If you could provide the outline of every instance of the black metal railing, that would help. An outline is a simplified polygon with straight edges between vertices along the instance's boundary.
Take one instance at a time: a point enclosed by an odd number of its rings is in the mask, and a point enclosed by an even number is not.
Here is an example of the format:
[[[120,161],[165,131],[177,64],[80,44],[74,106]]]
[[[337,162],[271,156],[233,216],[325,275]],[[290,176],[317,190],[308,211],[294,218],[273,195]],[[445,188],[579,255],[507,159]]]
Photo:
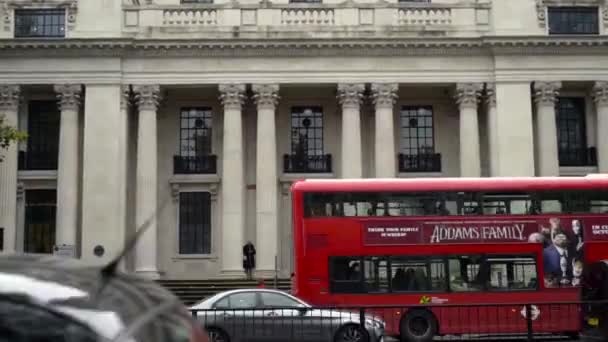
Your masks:
[[[559,149],[559,165],[567,167],[586,166],[597,166],[597,151],[595,147],[591,147],[587,148],[567,149]]]
[[[210,335],[224,337],[220,340],[241,341],[249,338],[253,339],[292,342],[308,340],[323,341],[347,341],[340,334],[359,333],[367,337],[361,341],[379,341],[381,336],[405,340],[416,340],[424,337],[425,341],[441,336],[441,340],[457,340],[461,341],[480,340],[494,341],[505,338],[530,341],[554,339],[564,340],[601,333],[590,322],[606,314],[608,301],[574,302],[453,304],[426,303],[401,306],[371,306],[275,307],[271,306],[234,308],[229,307],[199,310],[191,309],[192,316],[204,327]],[[437,297],[421,296],[430,300],[441,300]],[[608,340],[608,336],[603,336],[602,341]]]
[[[405,173],[412,172],[441,172],[441,154],[437,153],[425,153],[423,154],[412,155],[400,154],[398,156],[398,162],[399,172]]]
[[[285,154],[283,161],[284,161],[283,170],[286,173],[332,173],[332,158],[331,154],[319,155],[306,155],[308,156],[293,155]]]
[[[58,151],[19,151],[18,160],[18,170],[57,170],[58,166]]]
[[[174,174],[216,174],[217,170],[217,155],[206,155],[204,156],[174,156]]]

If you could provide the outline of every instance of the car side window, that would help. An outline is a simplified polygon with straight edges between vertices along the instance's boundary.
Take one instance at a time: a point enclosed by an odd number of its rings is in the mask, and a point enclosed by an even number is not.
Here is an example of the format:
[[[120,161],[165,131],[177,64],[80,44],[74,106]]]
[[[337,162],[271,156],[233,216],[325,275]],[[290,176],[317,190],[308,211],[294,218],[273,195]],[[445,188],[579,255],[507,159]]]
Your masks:
[[[228,297],[229,301],[229,307],[232,309],[251,309],[256,307],[256,294],[251,292],[247,292],[245,293],[239,293],[233,294]]]
[[[300,303],[287,296],[279,294],[273,293],[261,293],[261,297],[263,306],[267,307],[286,308],[296,308],[300,306]]]

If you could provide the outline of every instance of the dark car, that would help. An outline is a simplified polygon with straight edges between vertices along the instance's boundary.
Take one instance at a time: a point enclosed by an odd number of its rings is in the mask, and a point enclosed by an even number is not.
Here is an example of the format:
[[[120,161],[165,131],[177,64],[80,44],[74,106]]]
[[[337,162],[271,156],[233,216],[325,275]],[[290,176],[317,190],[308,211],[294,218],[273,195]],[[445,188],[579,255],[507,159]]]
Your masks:
[[[153,281],[117,272],[111,276],[103,275],[102,269],[90,267],[77,260],[73,259],[34,255],[0,255],[0,341],[23,342],[94,342],[98,341],[129,342],[207,342],[207,337],[198,324],[194,323],[189,312],[174,295]]]

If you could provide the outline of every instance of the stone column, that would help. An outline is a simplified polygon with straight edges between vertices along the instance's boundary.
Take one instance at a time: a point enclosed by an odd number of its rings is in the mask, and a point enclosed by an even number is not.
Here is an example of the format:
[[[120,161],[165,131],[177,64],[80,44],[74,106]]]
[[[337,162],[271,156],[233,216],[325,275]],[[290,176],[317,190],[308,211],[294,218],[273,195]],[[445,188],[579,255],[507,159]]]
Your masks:
[[[3,233],[4,237],[3,244],[4,248],[2,252],[6,252],[10,253],[15,251],[17,215],[17,181],[18,159],[18,150],[17,143],[12,142],[7,149],[0,148],[0,155],[3,159],[0,163],[0,228],[3,228]],[[18,111],[20,96],[20,87],[17,85],[0,85],[0,116],[3,116],[5,124],[17,128],[18,126]]]
[[[537,154],[538,166],[537,176],[559,176],[559,157],[558,152],[556,118],[555,105],[559,89],[561,88],[561,82],[534,82],[534,97],[536,109],[537,143],[538,143]]]
[[[157,172],[158,168],[157,159],[157,110],[160,97],[160,87],[156,85],[143,85],[134,87],[137,103],[139,110],[136,177],[136,226],[139,230],[145,222],[149,222],[147,230],[141,237],[136,247],[135,260],[135,272],[150,278],[158,278],[157,259],[158,250],[157,245]]]
[[[277,193],[278,189],[277,168],[277,158],[275,112],[277,102],[279,86],[275,84],[266,84],[262,85],[253,85],[254,99],[257,105],[256,180],[256,222],[257,270],[260,276],[273,276],[275,258],[278,252],[278,212]]]
[[[222,184],[221,188],[222,204],[222,272],[227,275],[243,275],[242,260],[242,247],[244,243],[244,218],[245,202],[244,191],[245,185],[244,174],[243,138],[242,115],[242,107],[244,100],[245,84],[223,84],[219,86],[220,98],[224,108],[222,167]]]
[[[374,152],[375,160],[375,174],[376,178],[392,178],[396,176],[396,154],[394,130],[394,107],[397,97],[398,83],[377,83],[372,85],[372,95],[375,108],[375,148]]]
[[[481,177],[480,153],[479,132],[477,110],[482,85],[475,83],[462,83],[457,85],[457,92],[456,97],[460,112],[460,177]]]
[[[65,247],[72,251],[74,257],[78,256],[77,247],[78,222],[79,158],[79,129],[80,99],[83,87],[77,83],[72,85],[56,85],[54,89],[59,99],[59,104],[61,112],[57,182],[56,240],[56,245]]]
[[[486,86],[486,95],[485,99],[487,108],[487,116],[488,146],[489,144],[488,153],[490,171],[489,173],[491,177],[497,177],[499,168],[498,165],[499,160],[498,139],[498,123],[497,112],[496,97],[495,84],[489,82]]]
[[[594,100],[596,105],[597,121],[596,127],[597,133],[597,142],[596,144],[597,148],[598,170],[599,173],[608,173],[608,81],[599,81],[594,84],[593,90]]]
[[[363,92],[365,88],[364,84],[338,84],[338,98],[342,107],[342,132],[341,155],[341,162],[342,178],[362,178],[362,156],[361,139],[360,106],[363,96]]]

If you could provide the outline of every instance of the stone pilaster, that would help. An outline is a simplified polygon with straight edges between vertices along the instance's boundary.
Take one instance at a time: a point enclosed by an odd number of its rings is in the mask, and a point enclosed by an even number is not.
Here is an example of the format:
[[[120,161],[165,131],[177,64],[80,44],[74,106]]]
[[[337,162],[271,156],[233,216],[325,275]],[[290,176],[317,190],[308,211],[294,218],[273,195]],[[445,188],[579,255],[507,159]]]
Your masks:
[[[362,178],[362,163],[361,130],[360,106],[365,88],[364,84],[338,84],[338,98],[342,108],[342,132],[341,155],[341,162],[342,178]]]
[[[54,89],[59,100],[59,105],[61,113],[60,122],[59,152],[58,161],[57,190],[56,245],[74,251],[72,256],[77,257],[77,247],[79,196],[79,178],[80,174],[79,165],[79,128],[82,85],[78,84],[66,84],[62,85],[55,85]]]
[[[597,131],[597,148],[598,170],[599,173],[608,173],[608,97],[608,81],[599,81],[594,83],[593,92],[593,97],[596,105],[597,119],[596,129]]]
[[[6,252],[10,253],[15,251],[17,216],[17,180],[18,158],[18,151],[16,143],[12,143],[5,149],[0,147],[0,154],[2,157],[0,164],[0,226],[3,230],[4,240],[3,242],[4,248],[2,252]],[[14,127],[18,127],[18,111],[20,96],[20,87],[17,85],[0,85],[0,114],[4,119],[5,124]]]
[[[242,260],[242,247],[244,243],[244,221],[245,199],[244,195],[245,185],[244,171],[242,110],[245,88],[245,84],[219,84],[220,97],[224,110],[222,169],[222,184],[221,188],[222,204],[222,272],[227,275],[243,275]]]
[[[396,174],[396,154],[394,128],[394,107],[397,97],[398,83],[376,83],[372,85],[372,97],[375,108],[375,151],[374,149],[375,174],[376,178],[393,178]]]
[[[486,83],[486,90],[485,99],[487,113],[487,117],[488,145],[489,145],[488,152],[489,163],[490,167],[489,174],[493,177],[497,176],[499,168],[498,164],[499,162],[498,135],[498,122],[497,113],[496,94],[495,83]]]
[[[482,89],[482,84],[474,83],[459,83],[456,89],[456,100],[459,107],[460,115],[460,173],[461,177],[481,177],[480,151],[479,134],[477,111],[478,105],[480,98],[480,93]]]
[[[537,154],[538,161],[537,165],[538,169],[537,176],[559,176],[559,163],[557,139],[557,134],[555,104],[557,100],[558,91],[561,87],[561,82],[534,82],[534,98],[536,109],[537,143],[538,143]]]
[[[275,84],[257,84],[253,86],[254,98],[257,108],[256,175],[256,225],[257,269],[259,276],[269,276],[273,275],[275,257],[278,252],[278,241],[279,237],[278,226],[278,202],[277,155],[275,114],[278,97],[279,86]]]
[[[139,110],[137,154],[136,179],[136,226],[139,230],[145,222],[150,222],[147,230],[141,237],[136,247],[135,260],[135,272],[150,278],[158,278],[157,255],[158,251],[157,244],[157,172],[158,168],[157,159],[157,110],[160,98],[160,87],[155,85],[134,86],[135,100]],[[121,95],[124,96],[124,87]]]

